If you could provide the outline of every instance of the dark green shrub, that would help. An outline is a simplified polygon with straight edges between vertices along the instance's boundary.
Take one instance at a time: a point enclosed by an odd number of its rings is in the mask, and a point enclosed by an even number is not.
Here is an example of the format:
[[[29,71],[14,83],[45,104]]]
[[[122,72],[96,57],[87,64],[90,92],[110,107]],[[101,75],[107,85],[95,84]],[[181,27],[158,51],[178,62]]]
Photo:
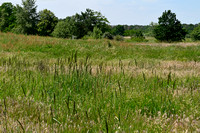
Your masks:
[[[112,28],[111,33],[114,35],[119,35],[123,36],[125,31],[125,29],[123,25],[118,25],[113,27]]]
[[[103,36],[104,39],[108,39],[112,40],[113,39],[113,35],[109,32],[105,32],[103,35]]]

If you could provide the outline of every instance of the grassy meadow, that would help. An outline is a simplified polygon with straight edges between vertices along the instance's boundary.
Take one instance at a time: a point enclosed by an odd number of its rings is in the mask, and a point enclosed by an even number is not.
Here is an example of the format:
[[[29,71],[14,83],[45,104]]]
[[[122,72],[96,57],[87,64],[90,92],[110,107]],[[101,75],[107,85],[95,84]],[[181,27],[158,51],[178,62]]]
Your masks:
[[[200,132],[200,42],[162,43],[152,41],[141,43],[133,43],[104,40],[71,40],[46,37],[18,35],[10,33],[0,33],[0,132],[86,132],[106,132],[110,133],[115,132],[185,132]]]

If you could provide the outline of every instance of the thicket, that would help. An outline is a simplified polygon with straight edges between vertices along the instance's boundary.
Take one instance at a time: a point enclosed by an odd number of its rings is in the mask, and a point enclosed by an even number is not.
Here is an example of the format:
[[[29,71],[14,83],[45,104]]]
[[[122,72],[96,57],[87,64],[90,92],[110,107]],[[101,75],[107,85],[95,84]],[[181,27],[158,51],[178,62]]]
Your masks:
[[[191,38],[196,41],[199,40],[200,40],[200,24],[199,26],[195,28],[191,34]]]

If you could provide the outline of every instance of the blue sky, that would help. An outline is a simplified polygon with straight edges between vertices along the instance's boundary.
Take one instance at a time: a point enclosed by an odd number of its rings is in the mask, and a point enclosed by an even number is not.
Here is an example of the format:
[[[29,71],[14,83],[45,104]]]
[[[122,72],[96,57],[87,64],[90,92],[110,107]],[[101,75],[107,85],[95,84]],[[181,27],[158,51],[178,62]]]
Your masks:
[[[80,13],[81,11],[85,11],[86,7],[96,11],[100,11],[105,17],[107,17],[110,22],[111,25],[124,24],[132,25],[136,24],[141,25],[147,25],[151,23],[152,22],[158,22],[158,17],[160,17],[161,16],[163,11],[168,10],[172,10],[172,12],[176,13],[178,19],[183,23],[191,24],[189,23],[195,24],[200,23],[200,10],[199,6],[200,4],[200,0],[37,0],[36,4],[38,5],[38,11],[40,10],[47,9],[51,10],[57,17],[61,18],[65,18],[65,17],[74,15],[76,13]],[[0,5],[5,2],[10,2],[14,4],[21,4],[21,0],[0,0]]]

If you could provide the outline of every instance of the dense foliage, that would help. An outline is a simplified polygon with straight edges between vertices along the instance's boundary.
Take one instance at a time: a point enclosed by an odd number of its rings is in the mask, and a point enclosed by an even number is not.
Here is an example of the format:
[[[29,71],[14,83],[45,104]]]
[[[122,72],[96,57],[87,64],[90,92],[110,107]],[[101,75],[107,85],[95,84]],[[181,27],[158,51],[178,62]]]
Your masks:
[[[67,17],[65,20],[59,21],[54,30],[52,34],[54,37],[63,38],[69,38],[76,33],[76,29],[74,21],[74,18],[72,17]]]
[[[124,31],[122,33],[124,34],[121,34],[126,36],[126,32],[130,30],[135,30],[133,31],[138,30],[139,30],[146,36],[153,36],[154,34],[153,35],[153,30],[156,25],[159,25],[156,23],[152,22],[148,25],[121,25],[122,28],[120,29],[124,28]],[[191,32],[193,31],[195,27],[196,27],[200,24],[182,24],[183,28],[187,31],[187,36],[185,37],[190,37]],[[116,27],[120,28],[119,27],[117,24],[116,26],[112,26],[112,33],[116,28]],[[120,34],[120,32],[117,32],[117,34]]]
[[[124,35],[125,29],[123,25],[116,25],[118,26],[114,26],[111,31],[112,34],[115,35],[119,35],[123,36]]]
[[[131,29],[133,30],[125,30],[127,31],[123,34],[126,36],[137,37],[144,37],[144,36],[141,30],[137,30]]]
[[[39,12],[39,23],[37,24],[38,30],[38,34],[44,36],[50,36],[50,35],[53,31],[58,21],[58,19],[54,14],[54,13],[49,10],[45,9],[44,10]]]
[[[176,14],[171,12],[170,10],[163,12],[163,14],[160,18],[159,16],[159,25],[157,25],[154,29],[155,38],[160,41],[168,41],[166,42],[180,41],[184,39],[185,39],[186,34],[186,30],[184,29],[183,28],[183,27],[180,22],[176,17]]]
[[[15,18],[16,7],[11,4],[13,3],[3,3],[0,7],[0,31],[7,32],[12,30],[15,25],[16,17]]]
[[[191,34],[192,39],[195,40],[200,40],[200,24],[199,26],[195,28]]]
[[[92,38],[97,39],[101,39],[102,35],[102,32],[99,28],[95,27],[94,26],[93,32],[91,34]]]
[[[37,27],[38,19],[38,15],[36,11],[37,11],[37,7],[35,3],[37,1],[33,0],[22,0],[22,7],[18,5],[17,4],[16,19],[16,26],[14,30],[16,33],[27,34],[37,34]]]
[[[108,30],[109,26],[108,25],[109,21],[103,16],[102,16],[100,12],[97,12],[87,8],[85,12],[81,12],[81,14],[77,14],[71,17],[67,17],[64,21],[59,23],[55,28],[54,33],[53,31],[53,36],[58,37],[64,38],[68,38],[74,36],[78,37],[76,38],[81,38],[86,35],[90,34],[94,29],[95,27],[99,29],[101,33],[102,31],[103,33]],[[61,27],[65,25],[65,29],[61,29],[64,27]]]
[[[81,14],[78,14],[78,13],[74,16],[73,16],[74,18],[76,27],[78,32],[77,31],[76,36],[79,38],[83,37],[83,36],[88,34],[88,32],[92,32],[94,28],[95,27],[99,28],[102,32],[104,32],[108,30],[109,28],[108,24],[109,22],[106,17],[105,17],[99,12],[94,11],[90,9],[86,9],[86,11],[85,12],[81,12]]]

